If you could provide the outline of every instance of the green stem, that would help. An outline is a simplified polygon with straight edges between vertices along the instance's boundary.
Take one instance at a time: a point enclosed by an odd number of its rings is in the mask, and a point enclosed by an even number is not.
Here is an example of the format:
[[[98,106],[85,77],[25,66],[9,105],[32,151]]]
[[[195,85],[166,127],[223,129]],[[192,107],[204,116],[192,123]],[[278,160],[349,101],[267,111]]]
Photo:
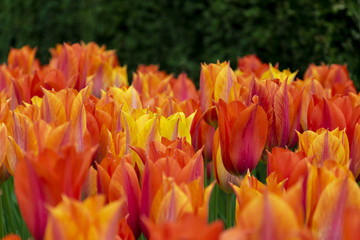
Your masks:
[[[214,202],[215,204],[213,206],[214,216],[214,220],[217,219],[218,219],[218,215],[219,201],[218,203],[219,195],[218,186],[216,185],[214,189]]]
[[[13,216],[13,212],[11,211],[10,198],[10,193],[8,190],[9,184],[11,184],[10,180],[7,180],[3,185],[2,191],[3,189],[3,194],[5,202],[4,201],[6,216],[10,217],[9,218],[10,226],[11,231],[14,232],[17,230],[14,220]]]
[[[227,196],[226,195],[227,202],[226,206],[227,210],[227,215],[226,220],[227,218],[227,224],[226,222],[227,228],[228,228],[232,227],[233,223],[233,215],[232,198],[232,194],[226,194]]]
[[[204,163],[204,187],[205,189],[208,185],[208,181],[207,170],[207,165],[208,164]]]
[[[0,218],[0,238],[4,237],[5,235],[3,220],[4,215],[4,211],[1,211]],[[0,209],[3,210],[2,202],[3,200],[3,193],[1,191],[2,186],[1,188],[0,186]],[[3,185],[2,183],[1,186]]]

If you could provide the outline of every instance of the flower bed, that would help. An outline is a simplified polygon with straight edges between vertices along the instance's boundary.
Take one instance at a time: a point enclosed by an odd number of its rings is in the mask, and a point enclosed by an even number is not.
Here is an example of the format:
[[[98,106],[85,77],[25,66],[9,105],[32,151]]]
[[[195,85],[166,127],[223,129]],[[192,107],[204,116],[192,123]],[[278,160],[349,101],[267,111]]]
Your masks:
[[[119,65],[115,53],[93,43],[57,45],[51,52],[52,57],[47,65],[40,65],[35,56],[36,49],[26,47],[10,50],[7,64],[0,66],[0,165],[1,195],[0,237],[13,232],[24,238],[31,236],[35,239],[124,239],[148,238],[153,239],[333,239],[350,238],[359,232],[360,216],[360,190],[356,181],[360,173],[360,99],[344,65],[310,65],[302,79],[297,78],[297,73],[262,62],[254,55],[238,58],[238,69],[232,70],[229,62],[202,64],[199,91],[184,72],[177,77],[160,70],[158,66],[139,66],[129,87],[126,67]],[[18,239],[18,235],[9,235],[4,239]]]

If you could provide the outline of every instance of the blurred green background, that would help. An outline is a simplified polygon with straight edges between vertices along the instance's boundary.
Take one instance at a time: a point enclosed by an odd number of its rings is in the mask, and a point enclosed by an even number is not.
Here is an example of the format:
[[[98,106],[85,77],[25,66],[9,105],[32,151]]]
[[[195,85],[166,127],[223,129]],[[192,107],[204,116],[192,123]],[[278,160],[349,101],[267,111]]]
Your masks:
[[[294,1],[234,0],[193,1],[189,0],[133,0],[129,1],[109,0],[61,0],[57,1],[39,0],[0,0],[0,61],[5,62],[11,46],[20,47],[26,44],[38,48],[37,56],[44,65],[50,58],[48,49],[58,43],[67,42],[92,41],[106,45],[108,49],[116,49],[120,63],[128,65],[129,77],[139,64],[160,64],[161,69],[177,74],[184,71],[197,83],[200,72],[200,62],[214,62],[218,60],[230,60],[235,69],[238,56],[255,53],[265,62],[279,63],[280,69],[289,68],[293,71],[299,69],[301,78],[309,63],[347,63],[351,78],[355,81],[358,89],[360,80],[360,0],[327,1],[303,0]]]

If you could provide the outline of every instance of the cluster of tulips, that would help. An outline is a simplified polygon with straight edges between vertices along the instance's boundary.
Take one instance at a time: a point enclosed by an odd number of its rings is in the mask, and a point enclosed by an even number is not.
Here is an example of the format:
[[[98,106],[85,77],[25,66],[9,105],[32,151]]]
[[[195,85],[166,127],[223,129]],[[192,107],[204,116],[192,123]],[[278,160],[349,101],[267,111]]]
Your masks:
[[[263,63],[254,55],[238,58],[238,69],[232,70],[229,62],[201,64],[200,89],[183,73],[176,78],[153,65],[148,66],[140,65],[132,77],[132,83],[129,87],[126,68],[119,65],[115,53],[93,43],[57,45],[51,52],[52,56],[47,65],[40,65],[35,56],[36,50],[29,47],[10,50],[7,63],[0,66],[0,182],[13,178],[16,198],[24,221],[34,239],[135,239],[139,238],[164,239],[349,239],[360,235],[360,190],[356,181],[360,173],[360,101],[345,65],[310,65],[302,79],[296,77],[297,73],[279,69],[278,65]],[[209,215],[219,207],[225,204],[235,223],[225,226],[222,220],[209,221]],[[229,202],[218,201],[214,204],[210,204],[215,184],[234,200],[236,207],[231,209]],[[252,173],[258,164],[262,164],[266,182],[261,182]],[[19,239],[17,235],[8,235],[3,239]]]

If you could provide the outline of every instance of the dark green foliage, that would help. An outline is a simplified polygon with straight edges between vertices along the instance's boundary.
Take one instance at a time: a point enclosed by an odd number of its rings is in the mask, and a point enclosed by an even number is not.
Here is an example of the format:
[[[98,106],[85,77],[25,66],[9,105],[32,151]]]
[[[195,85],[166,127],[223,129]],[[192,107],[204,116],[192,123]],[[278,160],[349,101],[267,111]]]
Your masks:
[[[63,42],[94,41],[107,47],[116,49],[120,62],[129,66],[129,75],[135,70],[138,64],[160,64],[161,68],[174,73],[187,72],[197,83],[200,70],[200,62],[214,62],[218,60],[231,60],[233,69],[236,67],[237,57],[255,52],[263,61],[275,63],[279,62],[281,68],[299,69],[301,78],[309,63],[347,63],[352,78],[359,88],[360,72],[360,0],[326,0],[322,1],[304,0],[295,1],[255,0],[244,1],[240,0],[215,0],[211,1],[169,0],[146,1],[138,0],[127,1],[109,0],[75,0],[48,1],[42,0],[1,0],[0,5],[0,61],[4,62],[11,46],[18,47],[27,44],[33,47],[38,46],[38,58],[45,64],[49,58],[49,48]]]

